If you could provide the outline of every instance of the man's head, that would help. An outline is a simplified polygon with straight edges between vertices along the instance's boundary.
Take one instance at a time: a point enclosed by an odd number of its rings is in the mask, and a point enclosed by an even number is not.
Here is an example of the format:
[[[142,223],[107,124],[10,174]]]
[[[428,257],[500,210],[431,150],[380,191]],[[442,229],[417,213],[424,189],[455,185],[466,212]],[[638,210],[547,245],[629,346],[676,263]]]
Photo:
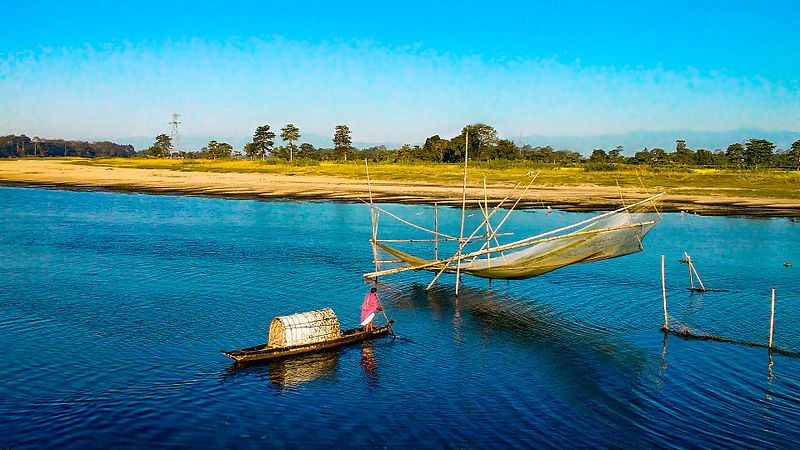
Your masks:
[[[377,293],[377,289],[376,287],[372,287],[370,291],[372,293]]]

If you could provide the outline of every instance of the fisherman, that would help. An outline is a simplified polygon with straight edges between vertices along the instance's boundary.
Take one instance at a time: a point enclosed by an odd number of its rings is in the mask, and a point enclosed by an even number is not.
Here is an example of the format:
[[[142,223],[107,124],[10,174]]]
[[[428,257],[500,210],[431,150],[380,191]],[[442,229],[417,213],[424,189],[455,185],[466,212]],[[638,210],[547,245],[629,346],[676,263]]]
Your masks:
[[[373,328],[373,322],[376,311],[383,311],[383,308],[379,305],[377,293],[377,288],[372,287],[364,299],[361,306],[361,321],[360,325],[365,326],[364,330],[369,333]]]

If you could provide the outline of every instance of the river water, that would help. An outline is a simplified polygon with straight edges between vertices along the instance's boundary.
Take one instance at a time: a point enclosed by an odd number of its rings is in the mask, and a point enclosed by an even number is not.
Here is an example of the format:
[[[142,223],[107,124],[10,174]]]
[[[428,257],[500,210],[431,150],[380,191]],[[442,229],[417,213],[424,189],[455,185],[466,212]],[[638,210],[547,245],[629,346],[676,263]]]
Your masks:
[[[360,301],[368,288],[359,275],[371,269],[369,209],[365,205],[325,202],[236,200],[0,187],[0,435],[0,446],[16,448],[214,448],[315,447],[468,448],[500,447],[799,448],[800,440],[800,359],[769,353],[765,349],[718,342],[689,340],[661,333],[660,254],[666,254],[667,293],[672,324],[739,340],[767,342],[771,289],[776,288],[775,345],[800,350],[800,224],[785,218],[707,217],[670,214],[645,238],[645,252],[613,260],[573,266],[522,282],[465,278],[459,301],[454,301],[454,275],[446,275],[427,293],[428,272],[383,278],[379,294],[400,335],[320,354],[241,368],[218,352],[266,342],[268,323],[274,316],[327,307],[335,309],[345,327],[357,324]],[[504,227],[518,238],[578,221],[590,214],[529,210],[515,212]],[[689,251],[706,286],[727,292],[689,293],[687,267],[677,261]],[[432,207],[419,205],[382,205],[400,216],[432,226]],[[382,215],[381,237],[415,238],[423,235]],[[441,230],[456,232],[461,210],[440,208]],[[478,211],[468,211],[470,224],[478,225]]]

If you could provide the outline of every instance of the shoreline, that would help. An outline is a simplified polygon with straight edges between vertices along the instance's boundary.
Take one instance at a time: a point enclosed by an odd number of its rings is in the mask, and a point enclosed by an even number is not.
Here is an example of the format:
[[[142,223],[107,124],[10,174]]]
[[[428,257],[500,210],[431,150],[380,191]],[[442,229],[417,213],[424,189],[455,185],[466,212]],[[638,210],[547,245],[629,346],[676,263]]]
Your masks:
[[[350,202],[368,201],[370,193],[366,181],[331,176],[245,173],[192,172],[163,169],[146,169],[72,164],[73,160],[42,159],[0,161],[0,185],[28,187],[173,195],[186,195],[235,199],[262,199],[324,200]],[[658,193],[658,189],[621,188],[591,185],[559,186],[538,185],[534,183],[517,208],[541,208],[546,206],[567,211],[595,211],[616,209],[621,206],[621,195],[628,204]],[[800,200],[775,198],[743,197],[716,194],[698,195],[680,194],[668,191],[658,205],[660,210],[668,212],[685,211],[702,215],[738,215],[776,217],[800,217]],[[372,180],[372,193],[375,203],[395,203],[461,205],[461,185],[403,181]],[[500,202],[513,190],[513,186],[495,184],[487,187],[488,201]],[[483,200],[483,186],[469,185],[466,195],[474,207],[476,200]],[[507,205],[516,198],[512,196]]]

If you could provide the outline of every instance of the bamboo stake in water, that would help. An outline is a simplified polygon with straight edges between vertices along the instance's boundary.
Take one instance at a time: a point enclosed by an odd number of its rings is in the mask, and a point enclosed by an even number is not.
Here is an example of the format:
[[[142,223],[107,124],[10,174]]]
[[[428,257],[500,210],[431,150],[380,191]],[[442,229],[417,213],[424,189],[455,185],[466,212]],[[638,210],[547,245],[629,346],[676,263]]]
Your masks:
[[[668,331],[669,329],[667,307],[666,289],[665,280],[665,271],[664,262],[665,258],[664,255],[661,255],[661,268],[662,290],[663,303],[664,319],[664,323],[663,330]]]
[[[691,260],[691,257],[688,257],[689,264],[691,271],[693,271],[700,285],[702,291],[705,292],[706,290],[702,281]]]
[[[775,301],[775,289],[772,289],[771,296],[771,305],[770,324],[769,337],[768,348],[771,349],[773,348],[773,337],[774,323]]]

